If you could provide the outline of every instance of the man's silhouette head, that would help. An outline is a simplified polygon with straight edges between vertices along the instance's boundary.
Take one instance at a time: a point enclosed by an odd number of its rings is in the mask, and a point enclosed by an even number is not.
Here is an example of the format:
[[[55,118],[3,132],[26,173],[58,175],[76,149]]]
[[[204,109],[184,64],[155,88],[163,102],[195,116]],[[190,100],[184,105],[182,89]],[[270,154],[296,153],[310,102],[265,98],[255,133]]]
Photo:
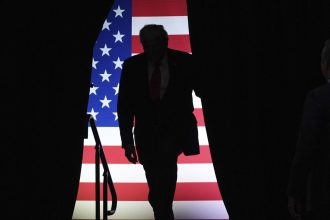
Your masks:
[[[146,25],[141,29],[139,34],[141,43],[149,61],[155,63],[159,62],[163,57],[165,53],[168,46],[168,35],[166,31],[162,25],[153,24],[149,24],[147,25]]]

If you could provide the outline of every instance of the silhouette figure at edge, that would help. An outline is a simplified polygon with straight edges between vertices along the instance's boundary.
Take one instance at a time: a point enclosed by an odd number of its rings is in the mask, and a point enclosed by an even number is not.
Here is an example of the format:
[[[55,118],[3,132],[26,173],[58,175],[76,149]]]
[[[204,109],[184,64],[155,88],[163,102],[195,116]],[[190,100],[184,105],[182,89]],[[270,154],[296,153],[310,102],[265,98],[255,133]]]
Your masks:
[[[330,140],[330,51],[330,38],[325,43],[321,56],[321,71],[328,83],[312,90],[308,93],[305,100],[300,131],[295,154],[292,164],[287,191],[288,195],[288,208],[291,216],[296,220],[304,219],[323,220],[330,219]]]

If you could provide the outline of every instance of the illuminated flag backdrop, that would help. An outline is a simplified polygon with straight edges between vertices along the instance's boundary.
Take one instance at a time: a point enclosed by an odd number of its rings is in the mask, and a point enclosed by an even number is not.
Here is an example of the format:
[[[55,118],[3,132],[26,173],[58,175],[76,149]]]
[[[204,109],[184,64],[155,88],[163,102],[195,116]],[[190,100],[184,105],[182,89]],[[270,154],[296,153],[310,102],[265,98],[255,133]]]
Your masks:
[[[108,219],[153,219],[152,210],[147,200],[148,189],[142,165],[129,163],[124,156],[121,146],[116,110],[119,81],[123,62],[127,57],[143,52],[140,44],[138,34],[141,27],[145,24],[152,23],[163,24],[169,35],[169,47],[191,53],[186,2],[185,0],[116,0],[113,5],[104,23],[100,34],[95,44],[92,65],[92,82],[94,86],[90,91],[88,111],[95,119],[117,193],[118,199],[118,207],[116,213]],[[183,155],[179,157],[178,166],[178,181],[173,210],[177,219],[228,219],[228,215],[224,206],[218,187],[211,159],[200,100],[193,93],[195,112],[199,128],[199,138],[201,146],[201,155],[187,157]],[[88,138],[84,142],[84,148],[83,161],[78,194],[74,212],[73,219],[95,219],[95,167],[94,163],[95,143],[90,128]]]

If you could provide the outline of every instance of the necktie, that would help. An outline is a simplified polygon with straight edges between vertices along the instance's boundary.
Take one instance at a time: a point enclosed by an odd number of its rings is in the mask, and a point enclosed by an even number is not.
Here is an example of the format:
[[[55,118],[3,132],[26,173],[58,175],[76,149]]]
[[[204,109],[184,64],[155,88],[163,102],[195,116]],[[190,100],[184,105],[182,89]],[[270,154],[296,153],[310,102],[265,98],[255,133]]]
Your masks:
[[[150,95],[153,101],[157,102],[160,101],[160,97],[161,81],[161,74],[159,65],[156,65],[156,66],[152,74],[150,81],[149,90],[150,88]]]

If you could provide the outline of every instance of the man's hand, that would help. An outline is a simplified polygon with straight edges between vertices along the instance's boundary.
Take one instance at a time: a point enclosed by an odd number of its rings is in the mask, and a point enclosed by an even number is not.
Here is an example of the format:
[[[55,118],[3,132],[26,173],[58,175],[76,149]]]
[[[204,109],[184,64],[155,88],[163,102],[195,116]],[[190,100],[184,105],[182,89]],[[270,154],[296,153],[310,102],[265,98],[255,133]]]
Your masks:
[[[302,205],[300,200],[295,198],[291,196],[288,196],[288,209],[290,214],[293,219],[297,220],[301,220]]]
[[[134,146],[130,146],[132,147],[126,147],[125,150],[125,155],[128,160],[132,163],[136,164],[138,162],[137,158],[137,154]]]

